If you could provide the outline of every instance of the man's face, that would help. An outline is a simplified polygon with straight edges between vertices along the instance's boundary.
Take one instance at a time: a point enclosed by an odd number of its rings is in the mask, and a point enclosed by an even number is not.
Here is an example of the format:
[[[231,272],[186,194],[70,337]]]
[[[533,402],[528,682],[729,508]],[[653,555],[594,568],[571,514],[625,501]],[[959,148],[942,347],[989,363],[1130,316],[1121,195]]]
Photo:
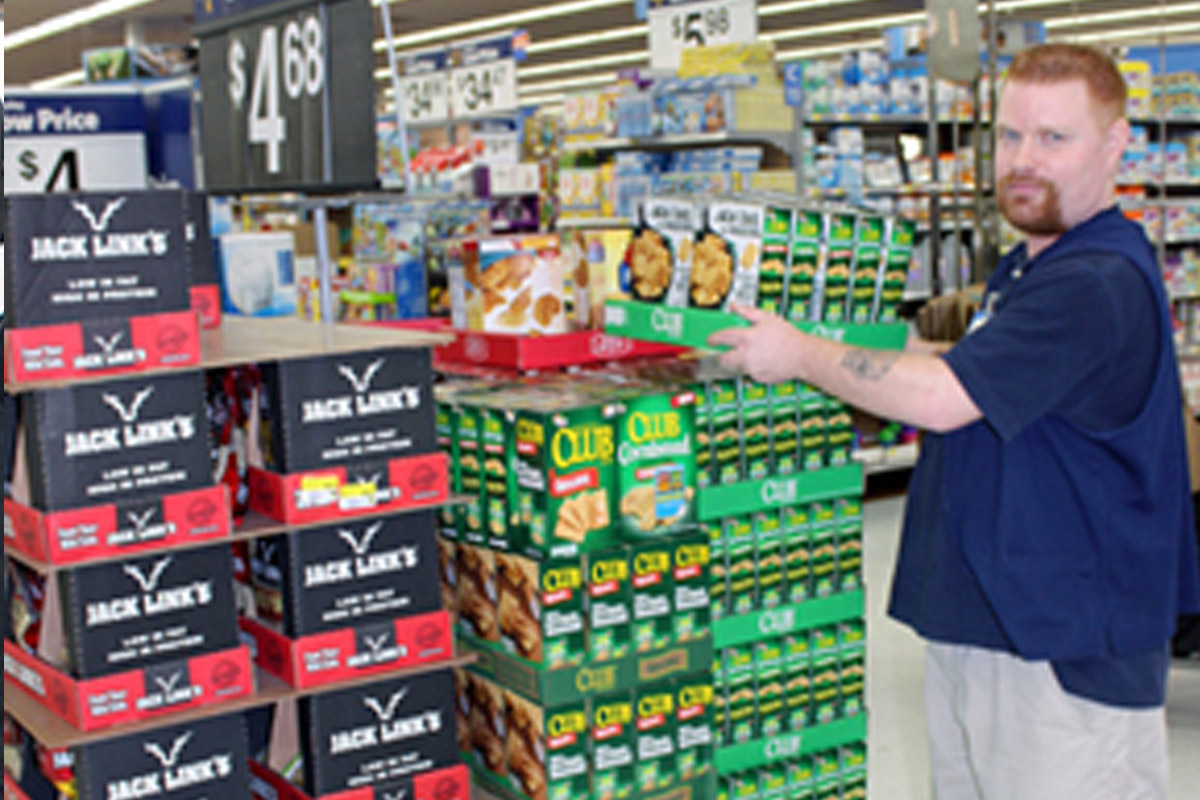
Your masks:
[[[1048,84],[1011,81],[1005,86],[999,106],[997,124],[997,157],[998,199],[1001,212],[1014,227],[1031,236],[1057,236],[1095,214],[1107,203],[1117,165],[1128,137],[1128,125],[1122,121],[1109,121],[1093,102],[1082,79]]]

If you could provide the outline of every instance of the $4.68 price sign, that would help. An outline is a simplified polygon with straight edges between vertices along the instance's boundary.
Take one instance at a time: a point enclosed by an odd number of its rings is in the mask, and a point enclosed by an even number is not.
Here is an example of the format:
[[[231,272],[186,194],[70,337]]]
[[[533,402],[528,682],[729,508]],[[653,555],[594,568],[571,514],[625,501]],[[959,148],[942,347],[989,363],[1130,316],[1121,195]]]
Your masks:
[[[752,43],[758,38],[756,0],[701,0],[697,2],[682,2],[651,9],[648,14],[651,56],[651,67],[655,69],[677,69],[680,63],[682,51],[688,48],[730,43]]]
[[[509,58],[503,60],[486,62],[452,69],[452,106],[455,117],[469,117],[515,110],[518,106],[515,60]]]

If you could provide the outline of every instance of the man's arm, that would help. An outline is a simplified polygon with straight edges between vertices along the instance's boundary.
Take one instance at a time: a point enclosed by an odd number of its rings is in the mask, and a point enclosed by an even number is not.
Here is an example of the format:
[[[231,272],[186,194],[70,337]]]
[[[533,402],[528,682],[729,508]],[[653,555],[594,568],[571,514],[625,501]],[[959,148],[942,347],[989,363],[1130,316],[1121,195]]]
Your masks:
[[[945,361],[930,352],[881,351],[858,348],[803,333],[779,317],[760,310],[740,308],[736,311],[754,325],[750,328],[730,329],[713,334],[709,344],[732,348],[722,356],[722,363],[766,384],[789,380],[802,380],[850,404],[877,415],[938,432],[951,431],[981,419],[982,414]]]
[[[955,343],[951,341],[940,341],[928,340],[917,337],[910,337],[906,343],[905,352],[916,354],[933,355],[940,355],[946,353],[953,347]]]

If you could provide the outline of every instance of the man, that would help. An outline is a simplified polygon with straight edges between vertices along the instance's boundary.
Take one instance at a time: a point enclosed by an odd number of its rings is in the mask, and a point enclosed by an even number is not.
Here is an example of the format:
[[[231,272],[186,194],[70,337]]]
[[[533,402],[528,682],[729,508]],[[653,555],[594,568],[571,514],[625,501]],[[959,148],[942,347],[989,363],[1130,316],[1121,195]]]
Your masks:
[[[996,153],[1000,210],[1026,239],[1000,262],[968,335],[952,348],[916,341],[903,354],[865,350],[802,334],[778,318],[752,309],[739,310],[753,327],[721,331],[710,343],[731,348],[722,360],[761,382],[801,379],[868,411],[928,430],[911,484],[889,613],[927,638],[926,705],[935,795],[941,800],[1075,798],[1166,798],[1168,787],[1164,708],[1170,636],[1178,613],[1200,607],[1177,368],[1159,266],[1141,228],[1125,219],[1114,204],[1116,170],[1131,133],[1124,115],[1126,88],[1118,70],[1103,53],[1078,45],[1052,44],[1025,50],[1012,63],[998,110]]]

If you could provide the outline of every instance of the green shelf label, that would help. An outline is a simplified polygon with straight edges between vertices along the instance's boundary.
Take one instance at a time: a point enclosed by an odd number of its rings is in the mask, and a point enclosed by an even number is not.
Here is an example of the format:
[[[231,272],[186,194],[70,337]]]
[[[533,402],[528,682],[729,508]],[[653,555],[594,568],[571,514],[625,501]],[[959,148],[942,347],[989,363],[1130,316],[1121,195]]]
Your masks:
[[[629,796],[629,800],[711,800],[715,795],[716,772],[709,770],[685,782],[673,782],[670,788],[649,792],[635,792]],[[470,770],[473,781],[476,785],[483,788],[500,800],[529,800],[528,796],[518,790],[509,782],[489,771],[470,754],[464,754],[464,760]]]
[[[791,760],[816,752],[839,747],[867,739],[867,719],[864,713],[807,730],[749,742],[716,750],[714,761],[718,774],[727,774],[756,768],[782,760]]]
[[[713,625],[713,642],[718,649],[737,646],[769,638],[780,637],[798,631],[864,616],[865,603],[864,592],[860,589],[854,591],[811,600],[796,604],[718,620]]]
[[[860,494],[863,488],[863,467],[855,463],[844,466],[803,472],[792,475],[736,484],[709,486],[698,492],[698,518],[707,521],[764,510]]]

